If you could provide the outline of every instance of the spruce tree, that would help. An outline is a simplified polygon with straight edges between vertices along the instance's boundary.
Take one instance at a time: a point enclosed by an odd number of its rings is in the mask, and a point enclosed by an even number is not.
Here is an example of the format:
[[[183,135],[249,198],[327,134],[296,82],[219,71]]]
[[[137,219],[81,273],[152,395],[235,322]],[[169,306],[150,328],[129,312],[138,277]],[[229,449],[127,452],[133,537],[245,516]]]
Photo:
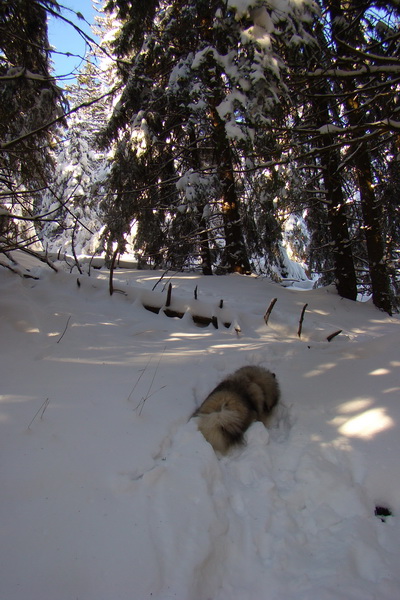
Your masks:
[[[365,287],[364,273],[368,272],[369,286],[375,305],[390,313],[393,299],[391,293],[387,250],[385,209],[377,192],[379,156],[390,155],[391,141],[398,132],[395,81],[398,74],[398,35],[396,28],[397,2],[383,3],[372,0],[367,2],[331,0],[321,3],[325,20],[318,20],[313,26],[320,44],[299,61],[298,76],[291,82],[299,91],[299,114],[302,118],[293,129],[300,135],[299,164],[305,162],[300,156],[313,157],[320,169],[320,177],[314,180],[316,189],[325,190],[321,201],[327,204],[317,209],[327,215],[323,220],[328,228],[325,242],[332,251],[333,268],[339,293],[349,298],[356,298],[356,287]]]
[[[161,260],[156,248],[165,256],[163,248],[169,248],[174,234],[175,256],[197,250],[203,259],[203,265],[209,272],[211,255],[214,263],[229,271],[249,272],[250,265],[243,222],[245,211],[242,200],[244,192],[249,185],[250,171],[243,166],[247,154],[257,161],[255,140],[271,127],[271,111],[286,90],[281,79],[285,66],[279,52],[286,45],[308,39],[305,29],[307,2],[294,6],[288,3],[272,10],[267,2],[245,2],[239,10],[235,2],[193,0],[189,2],[124,2],[116,0],[107,4],[107,9],[116,10],[122,25],[115,47],[124,88],[103,136],[103,144],[117,142],[110,192],[110,237],[122,244],[134,220],[138,221],[138,242],[142,250],[147,239],[146,253]],[[186,249],[175,242],[177,236],[188,241]]]
[[[39,203],[42,191],[48,184],[53,164],[50,148],[52,142],[51,127],[47,125],[62,115],[63,100],[59,89],[50,73],[50,52],[47,35],[47,9],[58,11],[58,3],[52,0],[11,0],[0,5],[0,76],[2,84],[0,90],[0,181],[2,201],[7,213],[7,222],[3,224],[1,251],[32,244],[38,239],[33,224],[42,221],[39,208]]]

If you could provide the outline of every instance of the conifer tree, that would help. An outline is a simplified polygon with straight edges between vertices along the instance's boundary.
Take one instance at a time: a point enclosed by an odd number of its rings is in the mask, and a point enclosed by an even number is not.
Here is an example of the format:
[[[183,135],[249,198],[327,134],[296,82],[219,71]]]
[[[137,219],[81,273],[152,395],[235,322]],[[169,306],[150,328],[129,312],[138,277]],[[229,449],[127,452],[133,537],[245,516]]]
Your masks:
[[[72,108],[80,106],[79,110],[70,114],[67,119],[68,126],[65,130],[54,151],[56,158],[53,176],[42,196],[41,203],[41,211],[52,215],[51,221],[44,223],[40,229],[40,237],[46,250],[63,254],[93,254],[102,248],[101,234],[103,229],[103,217],[101,209],[105,183],[109,169],[109,162],[104,153],[99,151],[96,145],[97,132],[104,125],[108,108],[109,96],[102,97],[102,87],[99,69],[89,60],[77,78],[77,82],[68,87],[67,94],[69,103]]]
[[[25,0],[11,0],[0,5],[0,60],[2,87],[2,101],[0,107],[2,111],[1,130],[3,144],[9,141],[9,148],[18,142],[17,137],[23,134],[32,133],[57,113],[57,102],[60,98],[60,92],[50,74],[50,51],[47,34],[47,8],[59,9],[56,0],[31,1]],[[29,161],[26,161],[27,176],[29,172]]]
[[[329,228],[329,236],[324,238],[333,251],[334,269],[339,294],[355,299],[357,286],[364,285],[364,275],[355,280],[355,273],[368,273],[374,304],[387,312],[391,313],[393,298],[390,287],[389,266],[387,253],[385,207],[376,191],[378,182],[376,166],[380,156],[390,156],[389,148],[398,131],[395,82],[398,76],[398,34],[396,27],[397,2],[382,3],[372,0],[366,2],[333,0],[321,3],[325,21],[318,21],[314,26],[319,42],[318,48],[309,54],[307,60],[299,62],[299,78],[292,82],[307,93],[301,94],[300,111],[303,121],[296,129],[302,136],[300,155],[312,152],[321,170],[319,188],[324,190],[326,224]]]
[[[243,169],[243,155],[254,155],[255,140],[271,125],[271,111],[285,90],[282,80],[284,64],[279,52],[284,45],[308,39],[305,29],[307,2],[297,4],[283,3],[273,10],[267,2],[225,2],[219,1],[129,2],[116,0],[107,3],[108,10],[116,10],[122,24],[115,48],[125,86],[103,136],[104,145],[117,141],[111,191],[110,213],[114,229],[109,235],[121,244],[134,219],[138,220],[140,246],[148,239],[146,253],[156,255],[158,248],[168,247],[172,234],[179,235],[179,223],[189,226],[180,233],[202,256],[207,271],[212,254],[216,263],[229,271],[248,272],[250,265],[243,222],[245,210],[241,197],[248,184],[247,169]],[[203,194],[207,185],[208,197]]]
[[[49,54],[49,47],[47,35],[47,9],[57,13],[58,3],[52,0],[11,0],[0,5],[0,77],[1,81],[0,96],[0,190],[6,218],[3,222],[0,248],[4,251],[29,244],[38,240],[32,223],[42,220],[38,206],[41,192],[47,186],[52,166],[52,158],[50,150],[52,140],[49,123],[62,116],[63,103],[61,93],[50,73]]]
[[[98,35],[102,37],[101,47],[95,43],[88,44],[89,50],[84,58],[82,67],[74,82],[66,88],[65,93],[70,109],[65,119],[66,125],[54,149],[55,165],[53,176],[42,197],[41,204],[43,213],[51,213],[53,219],[41,226],[40,237],[45,248],[54,253],[70,256],[80,254],[92,254],[103,250],[104,215],[102,208],[105,192],[105,183],[109,170],[109,160],[107,155],[98,149],[97,136],[100,129],[104,127],[111,108],[113,92],[118,86],[118,78],[114,67],[115,63],[110,52],[110,42],[115,24],[99,10],[92,28],[93,36]]]

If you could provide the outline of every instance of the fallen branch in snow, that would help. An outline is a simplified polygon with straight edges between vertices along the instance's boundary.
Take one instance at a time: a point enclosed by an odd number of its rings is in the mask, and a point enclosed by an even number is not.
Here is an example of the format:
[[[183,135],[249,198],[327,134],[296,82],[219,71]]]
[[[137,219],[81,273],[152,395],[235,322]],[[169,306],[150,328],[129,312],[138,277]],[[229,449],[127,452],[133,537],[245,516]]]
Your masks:
[[[269,318],[274,306],[277,301],[277,298],[273,298],[264,316],[264,319],[266,326],[268,323]]]
[[[43,255],[40,253],[34,251],[26,247],[18,247],[17,249],[27,254],[36,258],[40,261],[43,262],[48,265],[51,269],[57,273],[58,273],[58,269],[49,258],[47,254],[47,252]]]
[[[217,317],[213,316],[211,317],[192,314],[191,316],[195,324],[201,326],[207,326],[211,324],[217,329],[219,328],[218,325],[218,321]],[[225,326],[226,327],[230,327],[230,322],[229,325],[224,324]]]
[[[163,310],[163,311],[166,316],[171,318],[175,317],[180,319],[183,318],[184,314],[183,312],[171,309],[167,307]]]
[[[41,412],[40,417],[40,419],[43,419],[43,416],[46,409],[49,403],[49,398],[46,398],[46,399],[42,404],[32,419],[27,428],[29,431],[32,424],[36,418],[39,413]]]
[[[307,308],[308,304],[306,303],[303,307],[300,318],[299,322],[298,335],[299,339],[301,337],[302,329],[302,327],[304,319],[305,312]]]
[[[182,319],[186,312],[172,307],[172,284],[169,283],[167,292],[167,296],[164,307],[149,303],[142,304],[145,309],[155,314],[159,314],[161,310],[164,315],[170,318],[177,318]],[[211,324],[217,329],[219,328],[218,324],[218,320],[215,315],[207,316],[194,313],[190,313],[191,318],[195,324],[201,327],[205,327]],[[229,328],[232,324],[228,322],[224,323],[224,327]]]
[[[334,332],[327,336],[327,338],[326,338],[329,343],[334,337],[335,337],[341,333],[342,333],[342,330],[338,330]]]
[[[148,304],[143,304],[143,307],[147,310],[155,314],[159,314],[161,307],[156,306]]]
[[[172,285],[173,284],[169,283],[167,293],[167,298],[165,303],[165,307],[163,311],[166,316],[171,317],[183,318],[184,314],[184,312],[175,310],[170,308],[172,300]]]
[[[0,266],[1,266],[8,269],[15,274],[19,275],[20,277],[27,278],[31,278],[35,280],[38,280],[39,278],[28,273],[23,272],[18,266],[14,267],[9,264],[5,263],[2,261],[0,261]]]

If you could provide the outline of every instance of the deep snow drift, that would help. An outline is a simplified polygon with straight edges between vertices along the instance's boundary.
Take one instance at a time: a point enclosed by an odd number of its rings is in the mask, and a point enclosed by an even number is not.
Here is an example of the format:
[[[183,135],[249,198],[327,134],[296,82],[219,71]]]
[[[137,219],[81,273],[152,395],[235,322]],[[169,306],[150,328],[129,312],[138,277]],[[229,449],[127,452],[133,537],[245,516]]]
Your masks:
[[[162,273],[151,271],[117,271],[114,296],[108,294],[107,271],[94,271],[90,277],[34,266],[30,272],[41,279],[24,279],[0,269],[1,389],[0,393],[1,519],[0,598],[6,600],[306,600],[398,600],[400,591],[400,377],[399,319],[386,316],[371,305],[341,300],[331,288],[312,291],[285,289],[262,278],[233,276],[207,278],[193,273],[172,275],[172,307],[185,314],[181,319],[150,312],[142,304],[164,304],[167,276],[150,292]],[[217,457],[189,417],[211,389],[226,375],[244,364],[259,364],[273,370],[279,378],[283,400],[270,431],[257,422],[247,431],[247,444],[223,458]],[[217,317],[218,326],[199,327],[193,322],[192,313]],[[297,334],[301,309],[308,302],[301,339]],[[278,298],[266,327],[263,316],[273,297]],[[374,514],[377,506],[389,509],[392,515],[380,518]],[[325,336],[340,329],[342,333],[328,342]]]

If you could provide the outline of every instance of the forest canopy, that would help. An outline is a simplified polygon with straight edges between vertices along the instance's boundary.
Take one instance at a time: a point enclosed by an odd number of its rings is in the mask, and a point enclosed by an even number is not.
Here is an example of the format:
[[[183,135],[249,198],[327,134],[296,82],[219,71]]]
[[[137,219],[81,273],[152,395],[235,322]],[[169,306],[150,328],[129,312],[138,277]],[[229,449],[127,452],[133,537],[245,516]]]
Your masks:
[[[375,305],[390,314],[399,308],[399,210],[400,170],[399,155],[400,3],[396,0],[172,0],[106,0],[99,4],[94,31],[100,42],[84,34],[89,49],[74,83],[62,88],[53,71],[47,31],[49,17],[63,19],[73,26],[56,0],[4,0],[0,4],[0,253],[8,259],[15,248],[30,252],[58,252],[71,256],[79,267],[79,254],[104,254],[110,262],[119,254],[135,254],[140,267],[202,270],[204,274],[259,273],[281,280],[292,277],[313,279],[317,285],[335,284],[340,295],[355,301],[359,293],[371,294]]]

